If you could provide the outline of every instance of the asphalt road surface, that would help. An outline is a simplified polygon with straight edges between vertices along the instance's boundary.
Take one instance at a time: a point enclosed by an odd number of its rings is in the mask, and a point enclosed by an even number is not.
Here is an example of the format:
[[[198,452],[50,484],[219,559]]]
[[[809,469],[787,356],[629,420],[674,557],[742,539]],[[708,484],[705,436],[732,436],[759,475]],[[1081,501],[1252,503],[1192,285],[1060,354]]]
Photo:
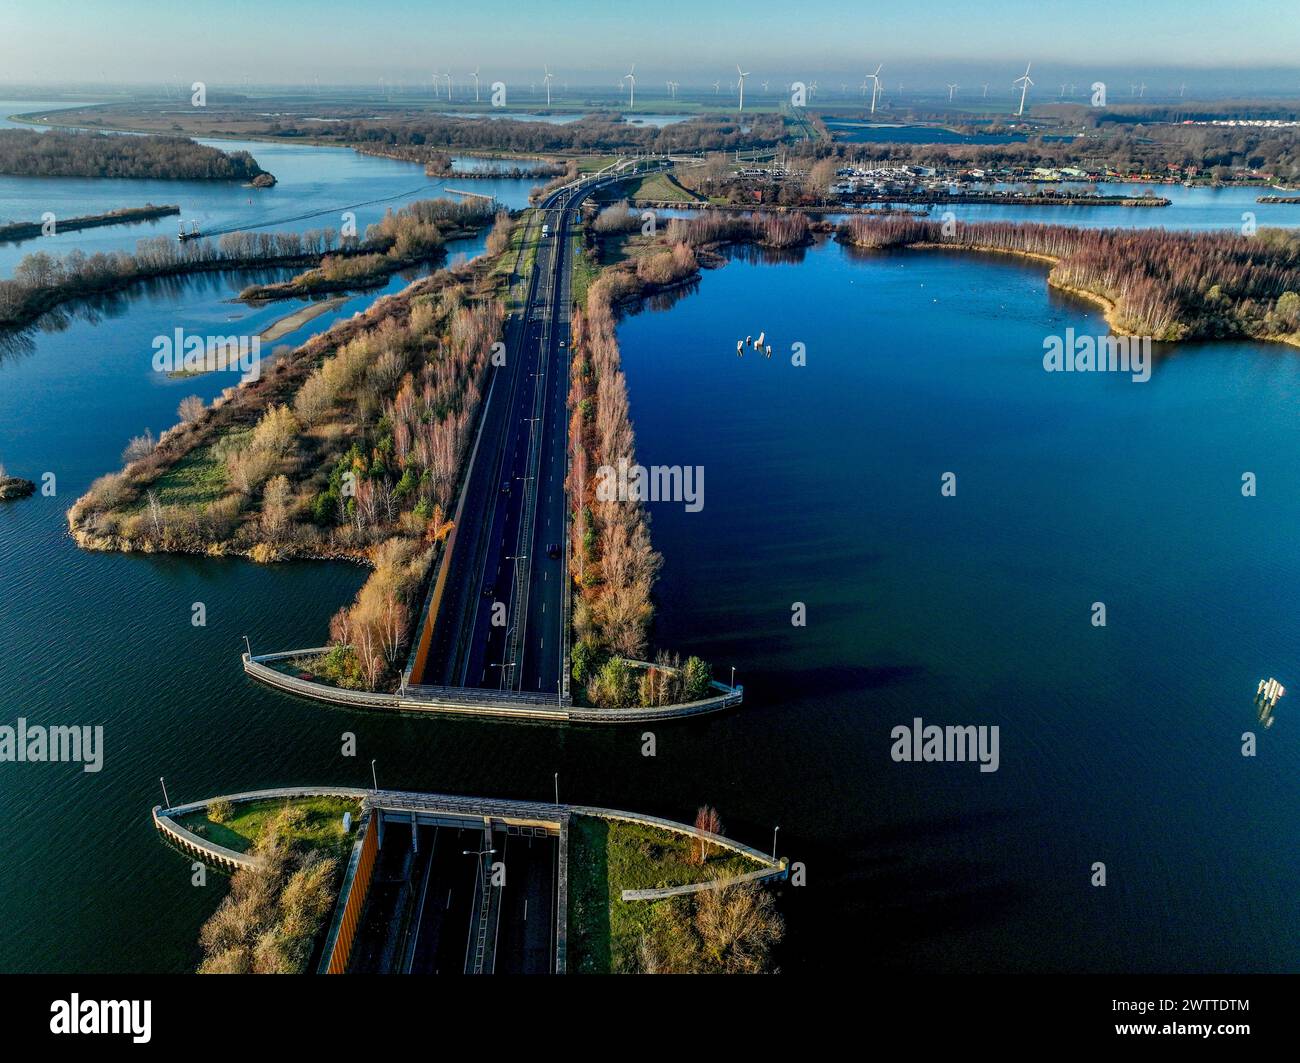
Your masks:
[[[572,301],[571,236],[578,206],[595,184],[575,194],[555,193],[542,204],[540,218],[549,231],[538,247],[524,313],[507,328],[505,365],[494,368],[483,410],[481,441],[463,488],[465,500],[443,601],[436,618],[424,675],[412,677],[417,684],[504,689],[559,697],[563,663],[564,545],[566,524],[567,402]]]

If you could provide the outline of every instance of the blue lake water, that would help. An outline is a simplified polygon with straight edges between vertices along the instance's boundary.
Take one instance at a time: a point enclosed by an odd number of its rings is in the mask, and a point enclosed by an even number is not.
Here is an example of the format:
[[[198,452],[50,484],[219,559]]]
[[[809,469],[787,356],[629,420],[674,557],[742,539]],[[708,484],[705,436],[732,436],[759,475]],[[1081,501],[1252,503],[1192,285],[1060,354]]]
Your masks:
[[[1295,468],[1300,361],[1293,349],[1241,343],[1195,344],[1164,351],[1151,381],[1043,372],[1044,335],[1106,330],[1094,308],[1049,294],[1041,267],[918,251],[865,257],[825,243],[797,261],[770,265],[742,255],[670,308],[628,318],[619,330],[641,463],[704,467],[704,511],[652,504],[654,543],[665,555],[658,626],[672,644],[737,669],[752,698],[724,756],[748,797],[766,807],[814,885],[791,891],[801,947],[909,970],[1293,970],[1300,958],[1291,928],[1300,914],[1297,826],[1287,797],[1300,764],[1300,728],[1284,717],[1264,731],[1251,705],[1257,679],[1296,668],[1300,606],[1291,592],[1300,564],[1289,529],[1300,514],[1300,475]],[[983,775],[972,766],[892,762],[891,728],[919,717],[936,724],[1000,725],[1001,770]],[[735,339],[765,328],[774,358],[735,357]],[[1270,487],[1249,500],[1239,490],[1246,469]],[[1241,757],[1242,732],[1259,734],[1259,756]],[[1106,863],[1109,885],[1089,885],[1093,861]],[[941,498],[940,476],[957,473],[957,496]],[[1107,627],[1091,626],[1094,601],[1108,605]],[[793,342],[806,345],[808,366],[789,364]],[[806,604],[807,627],[791,625],[794,602]]]

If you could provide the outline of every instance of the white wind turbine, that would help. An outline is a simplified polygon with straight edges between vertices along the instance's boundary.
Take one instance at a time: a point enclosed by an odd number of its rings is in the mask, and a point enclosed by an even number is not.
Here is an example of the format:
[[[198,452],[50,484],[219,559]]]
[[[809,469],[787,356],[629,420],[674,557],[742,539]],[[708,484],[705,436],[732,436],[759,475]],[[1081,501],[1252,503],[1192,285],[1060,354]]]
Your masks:
[[[449,71],[446,75],[448,94],[448,101],[450,102],[452,98],[452,76]]]
[[[635,79],[634,73],[635,67],[633,63],[628,74],[624,75],[622,80],[629,82],[630,95],[629,98],[629,110],[634,109]]]
[[[949,99],[951,103],[953,101],[955,90],[960,86],[954,83],[948,83],[947,87],[949,91]]]
[[[988,83],[983,83],[983,98],[987,98],[988,87]]]
[[[879,74],[883,64],[879,65],[874,73],[867,74],[864,80],[864,85],[869,80],[872,84],[871,113],[875,114],[877,100],[880,92],[880,83]]]
[[[475,70],[469,75],[474,79],[475,87],[475,101],[476,103],[480,102],[479,85],[479,81],[480,67],[476,66]]]
[[[432,77],[435,96],[436,99],[440,95],[439,90],[439,80],[441,76],[436,69],[432,73]]]
[[[1017,111],[1017,116],[1022,116],[1027,94],[1027,88],[1034,84],[1030,78],[1029,73],[1031,65],[1027,63],[1026,71],[1024,75],[1014,81],[1012,85],[1017,85],[1022,87],[1022,94],[1018,110]]]
[[[720,92],[720,78],[719,80],[715,80],[714,84],[715,90],[715,95],[718,95]]]
[[[738,64],[736,67],[739,77],[738,85],[739,89],[739,105],[738,110],[743,112],[744,86],[744,79],[749,73],[742,70]]]
[[[553,76],[549,69],[549,65],[544,65],[544,83],[547,95],[547,106],[550,107],[551,103],[551,81]]]

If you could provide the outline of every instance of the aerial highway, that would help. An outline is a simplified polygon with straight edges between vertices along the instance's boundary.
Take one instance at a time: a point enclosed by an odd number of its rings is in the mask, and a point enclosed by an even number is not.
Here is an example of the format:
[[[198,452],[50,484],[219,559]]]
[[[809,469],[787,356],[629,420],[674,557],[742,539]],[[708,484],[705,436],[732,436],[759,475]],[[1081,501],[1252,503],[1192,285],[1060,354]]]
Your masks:
[[[539,239],[522,311],[507,327],[505,365],[495,367],[484,401],[480,431],[462,489],[464,493],[455,546],[448,555],[446,589],[439,609],[426,620],[434,626],[422,674],[411,676],[417,686],[477,688],[558,701],[564,699],[566,510],[567,412],[574,224],[581,204],[594,190],[627,178],[632,170],[626,164],[551,192],[539,206],[526,239]]]

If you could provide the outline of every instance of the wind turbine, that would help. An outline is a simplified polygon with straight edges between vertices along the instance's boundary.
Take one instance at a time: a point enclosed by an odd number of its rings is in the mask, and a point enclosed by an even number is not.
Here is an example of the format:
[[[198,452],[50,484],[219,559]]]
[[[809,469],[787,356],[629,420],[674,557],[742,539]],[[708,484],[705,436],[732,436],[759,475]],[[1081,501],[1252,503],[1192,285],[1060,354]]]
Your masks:
[[[635,78],[634,74],[635,64],[633,63],[628,74],[624,75],[622,80],[630,82],[629,110],[634,109]]]
[[[983,98],[987,98],[988,87],[988,83],[983,83]]]
[[[1017,111],[1017,116],[1022,116],[1027,94],[1027,88],[1034,84],[1029,76],[1031,64],[1027,63],[1026,71],[1024,75],[1014,81],[1012,85],[1018,85],[1022,87],[1022,94],[1018,110]]]
[[[959,87],[957,84],[947,84],[949,92],[949,99],[952,103],[954,96],[955,90]]]
[[[547,106],[550,107],[551,103],[551,81],[553,76],[549,70],[549,65],[544,65],[544,83],[547,94]]]
[[[475,101],[476,103],[480,102],[479,87],[479,77],[480,69],[477,65],[475,71],[472,72],[470,76],[473,77],[475,85]]]
[[[744,80],[748,73],[742,70],[738,64],[736,67],[739,77],[738,87],[739,89],[739,105],[738,110],[743,112],[744,84]]]
[[[450,102],[452,98],[452,76],[449,71],[445,76],[446,77],[448,92],[448,101]]]
[[[720,78],[719,80],[715,80],[714,84],[715,90],[715,95],[718,95],[720,92]]]
[[[1062,83],[1060,87],[1060,98],[1064,98],[1067,86],[1067,83]]]
[[[814,79],[809,86],[809,95],[810,99],[815,97],[817,92],[818,86],[817,82]]]
[[[432,76],[435,98],[438,98],[439,94],[439,83],[440,75],[436,69],[432,72]]]
[[[1139,87],[1139,98],[1143,97],[1145,92],[1146,86],[1144,80]]]
[[[871,114],[875,114],[877,99],[880,92],[880,83],[879,74],[883,64],[879,65],[874,73],[867,74],[865,80],[870,80],[872,84]]]

